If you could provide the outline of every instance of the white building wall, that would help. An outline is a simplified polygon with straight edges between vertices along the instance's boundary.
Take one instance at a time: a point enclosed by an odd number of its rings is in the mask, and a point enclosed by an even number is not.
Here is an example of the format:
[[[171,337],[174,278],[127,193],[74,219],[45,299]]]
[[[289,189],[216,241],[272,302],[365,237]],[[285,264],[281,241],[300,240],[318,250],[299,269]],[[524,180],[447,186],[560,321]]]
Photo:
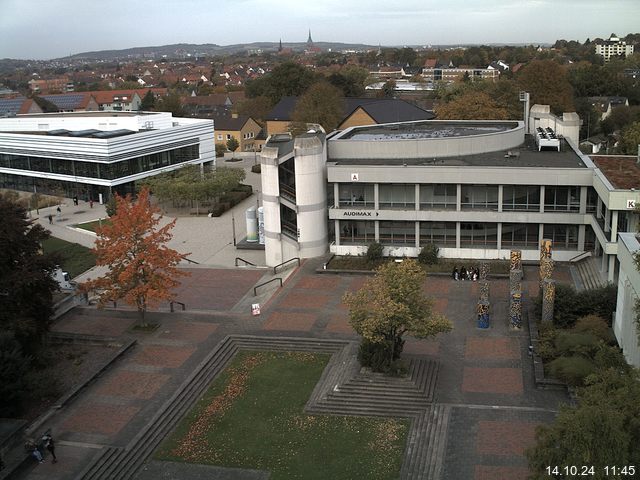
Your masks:
[[[627,362],[636,367],[640,367],[640,351],[638,333],[638,327],[635,321],[635,302],[640,296],[640,273],[635,267],[633,253],[640,250],[640,245],[634,233],[623,233],[619,235],[617,256],[620,266],[618,285],[618,295],[613,330],[619,345],[622,349]]]
[[[174,118],[168,113],[145,115],[118,114],[114,115],[92,112],[85,115],[77,114],[60,114],[19,116],[0,120],[0,153],[48,157],[89,162],[105,163],[137,157],[144,154],[161,152],[182,146],[199,144],[199,158],[189,161],[190,164],[210,163],[215,165],[215,148],[213,122],[209,120]],[[0,172],[4,173],[105,186],[115,186],[180,168],[185,164],[179,164],[112,180],[6,168],[0,168]],[[82,130],[92,129],[101,130],[127,129],[138,133],[107,139],[42,135],[16,132],[35,132],[45,125],[44,132],[57,129]],[[147,131],[139,131],[140,124],[144,118],[154,118],[155,129]]]
[[[264,212],[265,252],[265,261],[268,266],[275,266],[283,262],[283,253],[280,213],[278,165],[278,148],[274,147],[264,147],[260,154],[261,172],[262,197]]]
[[[295,170],[296,192],[297,222],[299,233],[299,242],[300,250],[298,255],[302,258],[309,258],[319,256],[326,252],[328,243],[327,213],[326,151],[322,141],[315,135],[314,137],[299,137],[295,139],[294,149],[295,153]]]

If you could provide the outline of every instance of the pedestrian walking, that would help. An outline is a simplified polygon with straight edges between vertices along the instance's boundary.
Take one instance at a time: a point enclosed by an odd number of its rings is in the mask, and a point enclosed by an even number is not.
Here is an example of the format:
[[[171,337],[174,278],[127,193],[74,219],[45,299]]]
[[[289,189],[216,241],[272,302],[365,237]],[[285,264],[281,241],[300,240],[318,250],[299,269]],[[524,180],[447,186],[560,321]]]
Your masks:
[[[455,281],[459,280],[459,273],[457,267],[458,266],[454,266],[454,267],[453,271],[452,276]]]
[[[93,208],[93,200],[91,199],[89,200],[90,208]]]
[[[55,454],[55,445],[54,441],[50,432],[50,430],[49,430],[42,436],[42,441],[45,447],[50,453],[52,456],[52,463],[57,463],[57,458]]]
[[[467,279],[467,271],[465,267],[463,265],[460,269],[460,279],[463,281]]]
[[[61,209],[59,205],[56,209],[56,216],[59,220],[61,216]]]
[[[49,224],[53,224],[53,216],[54,215],[50,214],[47,216],[49,223]]]
[[[76,196],[74,196],[73,199],[74,206],[78,206],[79,202],[78,204],[78,197]]]

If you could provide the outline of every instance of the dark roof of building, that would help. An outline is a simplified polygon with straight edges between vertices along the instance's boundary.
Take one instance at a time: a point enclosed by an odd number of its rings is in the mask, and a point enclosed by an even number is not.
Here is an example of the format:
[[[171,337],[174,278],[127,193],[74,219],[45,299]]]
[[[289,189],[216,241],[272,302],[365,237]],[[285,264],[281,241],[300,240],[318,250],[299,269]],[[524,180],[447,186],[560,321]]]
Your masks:
[[[76,93],[59,94],[49,95],[42,95],[40,97],[56,105],[61,110],[71,110],[85,108],[93,96],[87,92],[78,92]]]
[[[434,114],[410,103],[404,100],[392,98],[345,98],[346,112],[345,118],[352,114],[356,109],[361,108],[372,118],[378,123],[386,123],[401,122],[423,120],[430,120],[436,117]]]
[[[214,128],[217,130],[221,130],[238,131],[242,129],[244,125],[248,122],[251,117],[244,115],[239,115],[235,117],[231,115],[218,113],[215,113],[208,117],[214,120]]]
[[[640,165],[638,165],[636,156],[600,155],[589,156],[603,173],[615,189],[640,189]]]
[[[538,151],[533,137],[526,134],[524,143],[519,147],[510,149],[507,153],[503,150],[471,155],[431,158],[421,158],[405,159],[399,158],[379,159],[337,159],[329,158],[327,162],[332,162],[338,165],[400,165],[423,166],[448,166],[497,167],[544,168],[587,168],[580,156],[575,153],[572,148],[563,141],[561,145],[561,151],[551,150]]]
[[[359,107],[366,111],[368,115],[378,123],[386,123],[421,120],[430,120],[436,117],[434,114],[401,99],[389,98],[373,98],[347,97],[344,99],[345,115],[341,123]],[[290,121],[297,102],[297,97],[290,97],[283,97],[267,116],[265,120],[286,121]]]
[[[14,115],[20,113],[24,113],[23,108],[26,102],[32,101],[22,96],[18,96],[13,98],[0,98],[0,115]]]

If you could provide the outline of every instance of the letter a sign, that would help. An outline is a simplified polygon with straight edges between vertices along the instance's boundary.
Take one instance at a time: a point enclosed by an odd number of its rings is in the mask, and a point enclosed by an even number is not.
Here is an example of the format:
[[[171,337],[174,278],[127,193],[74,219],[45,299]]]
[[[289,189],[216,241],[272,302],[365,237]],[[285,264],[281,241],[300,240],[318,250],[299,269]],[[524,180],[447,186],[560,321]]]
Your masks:
[[[351,173],[351,181],[354,182],[359,181],[359,174],[357,173]]]

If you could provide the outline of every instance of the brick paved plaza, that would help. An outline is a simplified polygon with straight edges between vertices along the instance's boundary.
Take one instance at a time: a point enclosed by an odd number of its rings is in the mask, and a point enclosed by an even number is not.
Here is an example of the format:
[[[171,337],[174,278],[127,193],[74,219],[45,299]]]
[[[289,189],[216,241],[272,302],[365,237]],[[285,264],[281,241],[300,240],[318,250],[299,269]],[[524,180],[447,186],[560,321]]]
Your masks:
[[[34,465],[20,478],[39,479],[72,479],[88,465],[103,446],[125,447],[223,338],[233,333],[270,336],[305,337],[355,340],[356,336],[348,324],[348,312],[341,300],[344,292],[359,289],[368,277],[363,275],[316,274],[315,270],[322,261],[306,261],[264,305],[260,317],[252,317],[248,309],[237,310],[263,276],[265,270],[192,268],[179,290],[179,300],[187,303],[187,311],[170,313],[165,310],[149,313],[149,319],[160,324],[153,333],[137,333],[129,328],[137,321],[135,313],[123,308],[99,310],[88,307],[74,310],[55,323],[53,331],[137,340],[136,344],[82,392],[76,399],[56,413],[46,424],[58,439],[59,464]],[[444,449],[442,479],[526,479],[527,471],[524,450],[533,444],[535,426],[552,420],[560,402],[566,400],[563,393],[535,389],[526,329],[512,332],[507,325],[507,279],[491,280],[492,323],[488,330],[478,330],[475,323],[476,283],[456,282],[447,277],[426,278],[424,290],[434,301],[434,308],[452,320],[455,328],[451,333],[427,340],[407,338],[404,354],[409,357],[437,360],[440,364],[434,395],[434,403],[451,406],[451,414]],[[534,270],[526,271],[525,292],[533,292],[537,284]],[[559,275],[569,278],[561,269]]]

